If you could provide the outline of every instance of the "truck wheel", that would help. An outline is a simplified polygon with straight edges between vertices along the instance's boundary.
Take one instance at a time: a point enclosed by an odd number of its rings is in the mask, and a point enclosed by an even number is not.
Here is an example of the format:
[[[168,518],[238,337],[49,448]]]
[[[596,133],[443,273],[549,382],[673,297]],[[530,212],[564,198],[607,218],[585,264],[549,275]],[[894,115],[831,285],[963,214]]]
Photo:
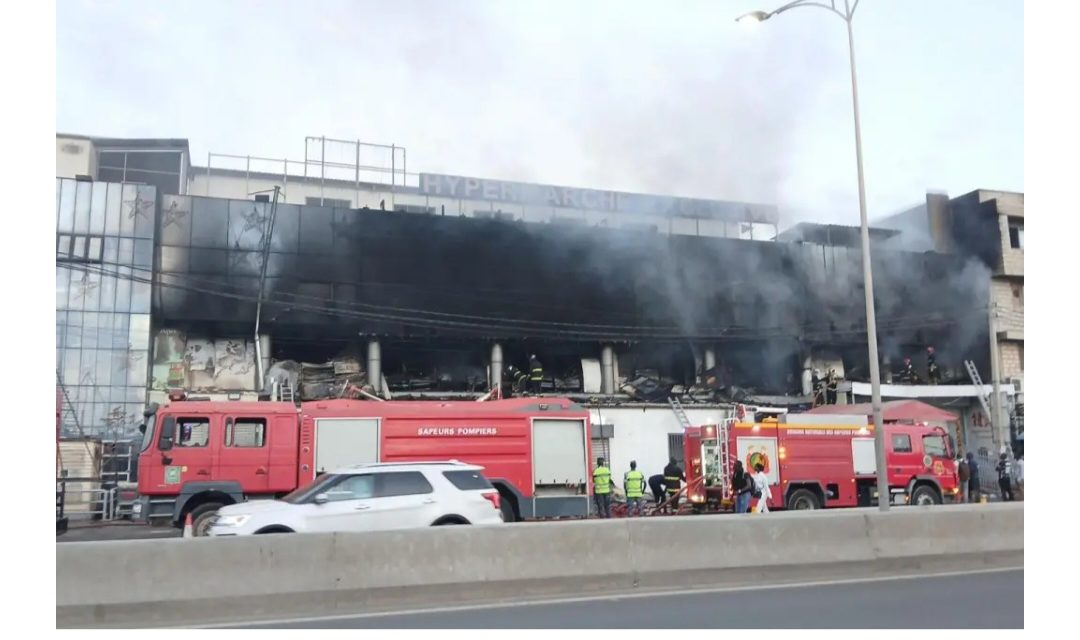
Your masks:
[[[219,503],[206,503],[197,507],[190,512],[192,517],[192,529],[194,537],[201,537],[206,536],[212,519],[216,513],[223,505]]]
[[[517,521],[512,504],[503,497],[500,503],[500,509],[505,523],[511,523]]]
[[[790,510],[815,510],[821,508],[818,498],[813,492],[807,489],[798,489],[789,496],[787,508]]]
[[[943,503],[941,497],[933,487],[925,484],[923,484],[916,487],[912,494],[910,504],[918,506],[930,506]]]

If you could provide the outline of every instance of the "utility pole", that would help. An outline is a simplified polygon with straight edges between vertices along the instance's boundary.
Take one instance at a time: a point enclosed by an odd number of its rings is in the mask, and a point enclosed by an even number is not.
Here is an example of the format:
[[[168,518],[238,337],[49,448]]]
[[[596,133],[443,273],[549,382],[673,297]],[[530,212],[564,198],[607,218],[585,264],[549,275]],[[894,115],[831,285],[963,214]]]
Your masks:
[[[992,384],[993,392],[991,404],[991,413],[992,435],[996,449],[1000,452],[1004,448],[1008,451],[1009,436],[1007,420],[1003,420],[1003,414],[1001,404],[1000,373],[1000,358],[997,329],[998,308],[996,302],[991,301],[989,309],[990,359]]]

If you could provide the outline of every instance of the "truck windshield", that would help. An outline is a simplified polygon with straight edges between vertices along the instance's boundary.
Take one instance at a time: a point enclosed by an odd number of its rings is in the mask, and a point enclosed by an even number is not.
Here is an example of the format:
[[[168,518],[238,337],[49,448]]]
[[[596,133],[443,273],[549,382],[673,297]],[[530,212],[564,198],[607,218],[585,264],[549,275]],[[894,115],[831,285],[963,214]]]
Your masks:
[[[334,474],[325,474],[320,476],[311,484],[297,489],[281,498],[281,501],[293,504],[298,504],[306,502],[319,493],[326,492],[330,486],[337,482],[342,476]]]
[[[142,436],[142,439],[140,452],[144,452],[149,448],[154,436],[154,429],[156,421],[156,413],[146,417],[145,426],[145,430]]]
[[[945,437],[942,435],[928,435],[923,437],[923,445],[924,453],[933,457],[947,457],[948,453]]]

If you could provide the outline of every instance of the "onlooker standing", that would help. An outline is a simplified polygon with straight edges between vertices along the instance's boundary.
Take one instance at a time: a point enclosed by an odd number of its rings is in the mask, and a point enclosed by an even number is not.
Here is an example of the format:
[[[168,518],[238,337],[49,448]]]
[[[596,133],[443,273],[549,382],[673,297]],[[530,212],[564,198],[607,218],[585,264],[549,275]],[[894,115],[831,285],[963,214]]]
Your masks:
[[[1015,464],[1016,476],[1016,488],[1017,500],[1023,501],[1024,481],[1024,459],[1022,453],[1017,459]]]
[[[733,485],[732,489],[736,496],[735,505],[735,513],[745,513],[748,511],[752,490],[752,480],[750,474],[746,473],[741,460],[734,463],[734,472],[732,478]]]
[[[979,467],[974,457],[973,453],[969,451],[966,456],[969,469],[969,498],[971,502],[978,502],[980,497]]]
[[[610,518],[611,514],[610,510],[611,504],[612,482],[610,469],[605,466],[605,461],[602,457],[597,459],[597,466],[593,472],[594,501],[600,518]]]
[[[755,510],[756,513],[768,513],[768,500],[772,498],[768,478],[764,472],[764,466],[759,462],[755,467],[755,473],[752,478],[753,482],[753,497],[758,498]]]
[[[630,461],[630,470],[624,474],[624,484],[627,506],[627,516],[632,518],[635,514],[640,516],[641,512],[646,482],[644,474],[637,470],[636,461]]]
[[[965,503],[969,502],[969,492],[970,468],[966,460],[962,457],[960,457],[957,467],[959,486],[961,493],[961,502]]]
[[[1011,476],[1011,467],[1006,453],[1001,453],[999,459],[996,469],[998,476],[998,482],[1001,493],[1001,497],[1003,501],[1013,501],[1014,498],[1011,485],[1012,481]]]

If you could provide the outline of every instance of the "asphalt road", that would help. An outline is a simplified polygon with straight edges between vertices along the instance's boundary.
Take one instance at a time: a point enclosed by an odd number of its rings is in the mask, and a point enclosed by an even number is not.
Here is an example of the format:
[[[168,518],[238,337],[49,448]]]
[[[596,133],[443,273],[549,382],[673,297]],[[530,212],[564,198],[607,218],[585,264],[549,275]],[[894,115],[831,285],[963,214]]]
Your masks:
[[[181,531],[170,526],[152,526],[121,521],[106,524],[98,523],[72,523],[67,532],[56,537],[56,543],[116,540],[156,539],[180,537]]]
[[[525,628],[548,629],[577,628],[919,628],[1023,628],[1023,569],[891,579],[880,579],[717,591],[624,596],[481,607],[287,621],[244,626],[248,628],[382,628],[449,629]]]

